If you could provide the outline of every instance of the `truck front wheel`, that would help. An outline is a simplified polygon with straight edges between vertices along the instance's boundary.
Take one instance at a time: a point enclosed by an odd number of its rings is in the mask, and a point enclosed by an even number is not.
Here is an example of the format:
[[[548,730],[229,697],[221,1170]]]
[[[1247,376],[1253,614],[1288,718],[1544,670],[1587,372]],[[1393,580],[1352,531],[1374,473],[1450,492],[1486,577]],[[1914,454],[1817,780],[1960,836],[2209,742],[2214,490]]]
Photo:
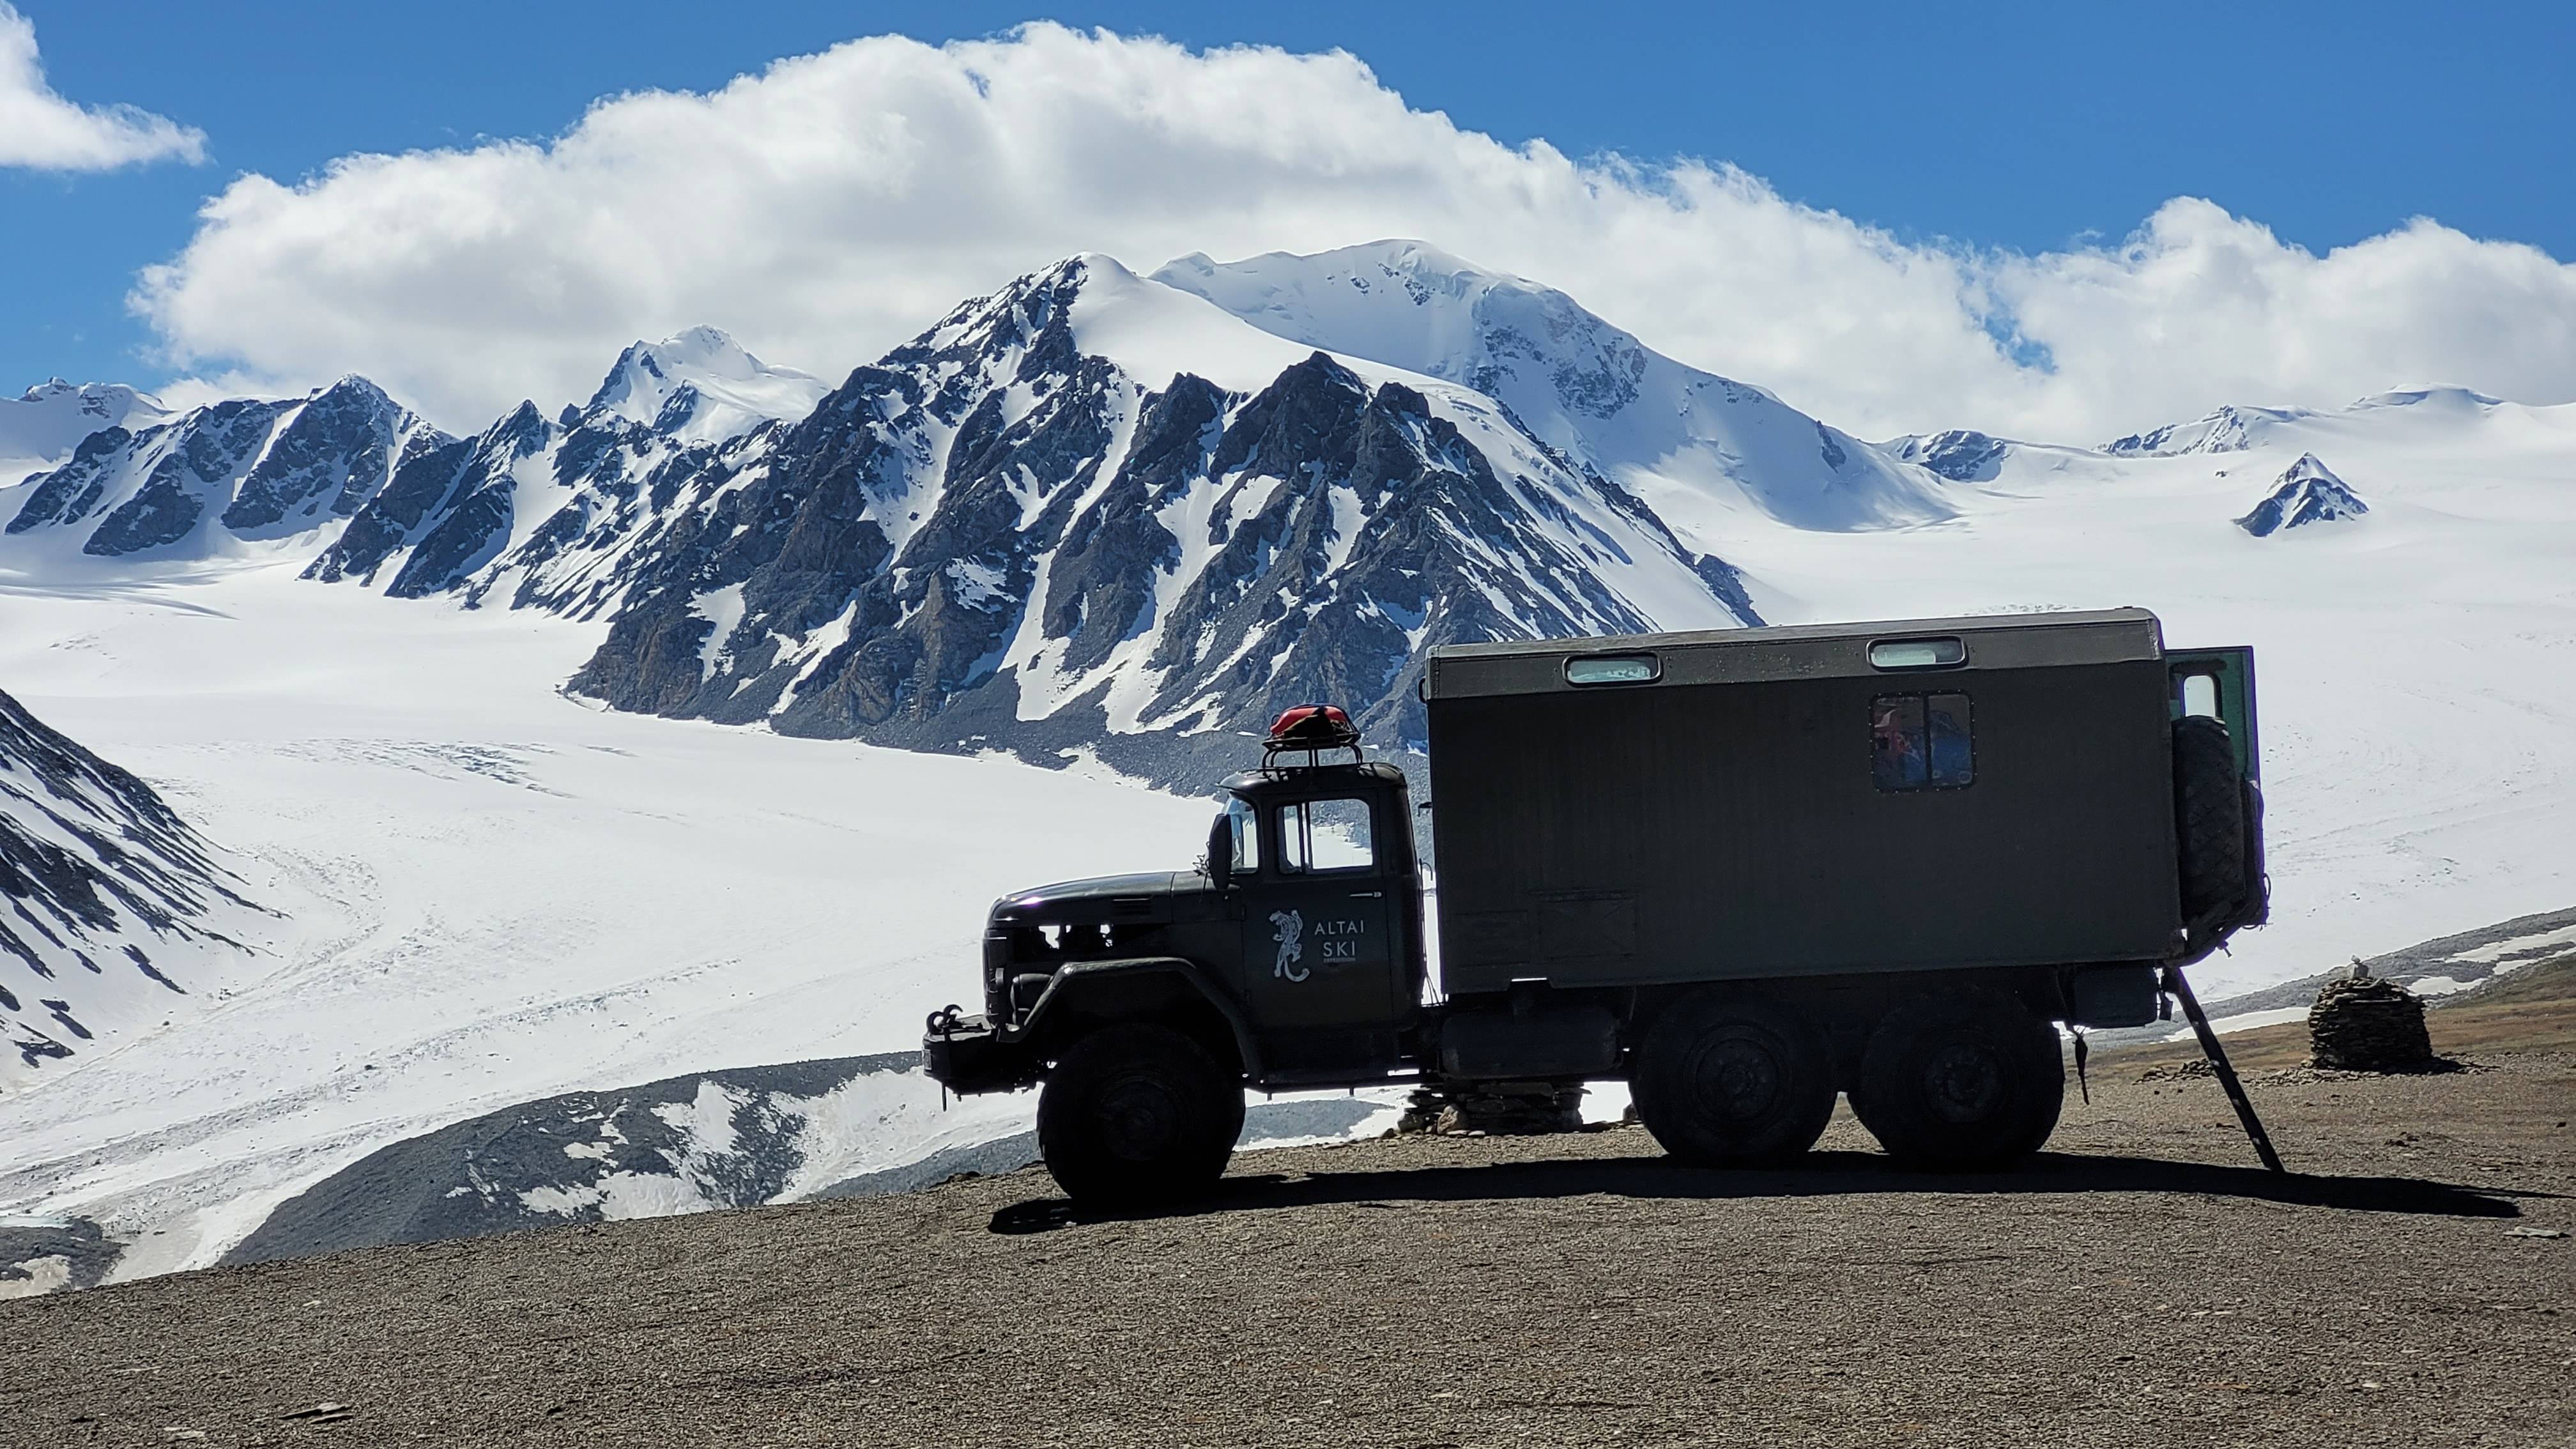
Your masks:
[[[1805,1152],[1820,1137],[1832,1113],[1835,1096],[1828,1055],[1814,1026],[1798,1011],[1774,1001],[1701,991],[1679,1001],[1656,1022],[1640,1044],[1629,1082],[1639,1119],[1674,1158],[1698,1166],[1755,1166],[1781,1163]]]
[[[1227,1073],[1203,1047],[1181,1031],[1152,1022],[1102,1027],[1069,1047],[1045,1080],[1036,1117],[1041,1152],[1049,1171],[1069,1197],[1088,1206],[1135,1207],[1186,1199],[1206,1192],[1222,1174],[1243,1124],[1241,1081]]]
[[[1916,1000],[1891,1010],[1874,1029],[1865,1047],[1858,1076],[1849,1094],[1855,1114],[1892,1157],[1909,1166],[1940,1170],[1991,1169],[2011,1164],[2039,1150],[2054,1129],[2062,1104],[2063,1068],[2056,1030],[2008,997],[1979,993],[1958,993]]]

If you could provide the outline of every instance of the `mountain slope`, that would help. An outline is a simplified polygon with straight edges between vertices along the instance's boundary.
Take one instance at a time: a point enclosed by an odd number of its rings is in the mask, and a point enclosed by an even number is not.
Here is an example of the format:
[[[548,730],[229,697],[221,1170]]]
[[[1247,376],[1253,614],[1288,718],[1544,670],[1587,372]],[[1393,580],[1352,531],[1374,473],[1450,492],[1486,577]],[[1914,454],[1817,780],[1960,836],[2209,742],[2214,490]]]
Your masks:
[[[1753,616],[1732,569],[1685,547],[1637,499],[1473,391],[1295,347],[1103,257],[1086,255],[970,303],[829,394],[809,417],[686,456],[644,483],[622,470],[584,482],[573,501],[471,591],[613,622],[606,642],[572,686],[622,708],[931,748],[1009,747],[1041,758],[1087,751],[1157,779],[1209,772],[1195,735],[1247,728],[1309,697],[1345,699],[1381,743],[1420,746],[1423,726],[1410,687],[1430,646],[1457,640],[1733,626]]]
[[[167,1009],[169,997],[189,995],[188,971],[177,963],[205,950],[243,950],[225,931],[251,909],[215,852],[144,783],[46,726],[10,696],[0,692],[0,896],[8,908],[0,914],[0,1084],[80,1052]]]
[[[1537,437],[1592,466],[1643,500],[1696,547],[1715,552],[1746,512],[1805,529],[1844,531],[1924,522],[1949,514],[1937,480],[1787,406],[1765,390],[1684,366],[1659,354],[1552,288],[1483,270],[1419,241],[1385,241],[1307,256],[1274,253],[1222,265],[1196,253],[1165,265],[1153,279],[1200,295],[1255,326],[1306,345],[1451,381],[1497,398]]]

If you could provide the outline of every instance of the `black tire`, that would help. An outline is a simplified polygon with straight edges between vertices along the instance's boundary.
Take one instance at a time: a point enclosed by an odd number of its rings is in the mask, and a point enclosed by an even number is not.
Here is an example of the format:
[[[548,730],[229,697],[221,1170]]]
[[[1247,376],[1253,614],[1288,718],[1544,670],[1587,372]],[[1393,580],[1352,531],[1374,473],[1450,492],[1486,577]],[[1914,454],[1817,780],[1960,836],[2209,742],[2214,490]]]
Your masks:
[[[1206,1193],[1222,1174],[1243,1126],[1244,1100],[1239,1078],[1226,1071],[1206,1049],[1184,1032],[1152,1022],[1106,1026],[1082,1038],[1064,1053],[1044,1082],[1037,1112],[1038,1139],[1046,1167],[1069,1197],[1086,1206],[1139,1207],[1178,1202]]]
[[[2251,778],[2242,782],[2245,841],[2244,850],[2247,899],[2236,917],[2244,924],[2260,925],[2268,919],[2269,885],[2263,838],[2264,799],[2259,785]]]
[[[1890,1010],[1873,1031],[1865,1047],[1858,1077],[1849,1094],[1855,1114],[1888,1153],[1904,1165],[1934,1170],[1981,1170],[2007,1166],[2037,1152],[2054,1130],[2062,1103],[2064,1072],[2056,1029],[2009,998],[1976,991],[1917,999]]]
[[[1639,1119],[1672,1157],[1694,1166],[1756,1166],[1781,1164],[1806,1152],[1821,1135],[1832,1114],[1836,1093],[1824,1040],[1805,1014],[1776,1001],[1704,991],[1682,998],[1656,1022],[1639,1045],[1629,1082]]]
[[[2185,920],[2201,930],[2234,917],[2250,896],[2247,849],[2249,839],[2245,797],[2227,727],[2218,719],[2191,715],[2175,722],[2173,733],[2174,772],[2182,906]]]

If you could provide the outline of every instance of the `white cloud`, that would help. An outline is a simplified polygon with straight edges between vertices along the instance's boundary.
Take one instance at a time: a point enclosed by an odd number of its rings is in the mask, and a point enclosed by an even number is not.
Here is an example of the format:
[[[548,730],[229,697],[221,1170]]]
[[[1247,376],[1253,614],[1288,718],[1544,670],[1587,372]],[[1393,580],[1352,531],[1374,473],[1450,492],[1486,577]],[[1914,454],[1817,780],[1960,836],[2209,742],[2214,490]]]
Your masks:
[[[11,5],[0,2],[0,165],[52,170],[102,170],[172,157],[198,163],[205,158],[203,133],[125,104],[87,108],[60,97],[47,85],[39,59],[33,24]]]
[[[210,201],[186,250],[146,274],[134,300],[177,360],[304,382],[362,370],[451,426],[476,426],[525,394],[550,404],[586,394],[621,344],[711,322],[775,360],[834,376],[920,329],[955,302],[1075,250],[1106,250],[1143,269],[1192,250],[1228,257],[1410,236],[1559,287],[1677,358],[1770,387],[1794,403],[1867,436],[1953,425],[2088,442],[2238,401],[2331,405],[2400,384],[2452,381],[2528,402],[2576,398],[2576,271],[2527,246],[2479,241],[2425,220],[2319,257],[2202,201],[2171,201],[2123,244],[2034,256],[1915,244],[1783,199],[1763,181],[1726,165],[1574,161],[1541,142],[1515,149],[1408,106],[1350,55],[1211,50],[1038,25],[1007,38],[934,47],[886,36],[779,63],[711,94],[640,93],[605,100],[552,142],[342,159],[294,186],[249,175]]]

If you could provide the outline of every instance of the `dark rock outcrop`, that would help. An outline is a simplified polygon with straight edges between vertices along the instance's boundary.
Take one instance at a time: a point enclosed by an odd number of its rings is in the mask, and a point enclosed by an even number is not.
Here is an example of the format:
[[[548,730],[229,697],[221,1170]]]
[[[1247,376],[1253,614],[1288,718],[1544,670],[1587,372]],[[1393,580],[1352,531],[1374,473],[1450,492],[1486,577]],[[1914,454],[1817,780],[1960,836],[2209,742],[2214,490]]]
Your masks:
[[[2282,530],[2362,517],[2369,512],[2366,503],[2312,453],[2304,454],[2282,474],[2274,489],[2246,515],[2236,520],[2236,525],[2255,537],[2267,537]]]
[[[1974,430],[1947,430],[1933,434],[1900,439],[1884,447],[1900,460],[1916,463],[1937,475],[1959,482],[1989,481],[1996,477],[2002,460],[2011,446],[2008,442]]]

